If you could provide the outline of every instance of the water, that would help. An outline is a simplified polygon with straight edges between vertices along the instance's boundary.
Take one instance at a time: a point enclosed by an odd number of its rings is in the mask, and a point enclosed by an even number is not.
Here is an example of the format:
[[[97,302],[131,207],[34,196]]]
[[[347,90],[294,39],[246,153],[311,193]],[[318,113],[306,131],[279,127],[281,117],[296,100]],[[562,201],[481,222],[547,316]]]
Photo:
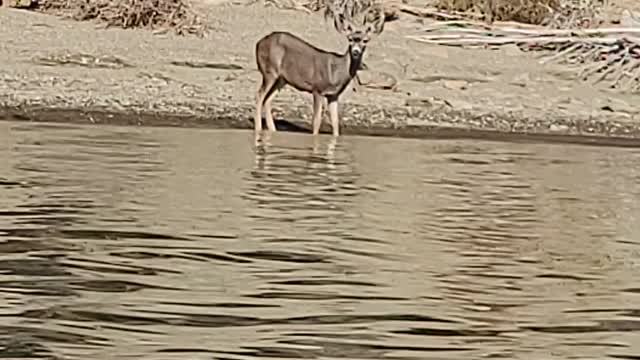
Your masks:
[[[152,128],[0,123],[0,356],[4,358],[103,359],[575,359],[640,358],[640,150],[630,149],[472,141],[408,140],[357,137],[315,138],[307,134],[276,133],[267,145],[254,149],[251,132]]]

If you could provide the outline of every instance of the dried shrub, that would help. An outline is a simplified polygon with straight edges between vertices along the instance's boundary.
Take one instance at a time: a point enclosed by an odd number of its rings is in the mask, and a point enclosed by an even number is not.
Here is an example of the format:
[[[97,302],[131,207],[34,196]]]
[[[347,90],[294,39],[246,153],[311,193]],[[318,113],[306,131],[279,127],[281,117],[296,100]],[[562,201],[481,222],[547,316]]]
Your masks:
[[[601,11],[607,5],[607,0],[436,0],[436,7],[442,11],[451,12],[478,14],[490,21],[513,21],[530,24],[541,25],[546,25],[556,28],[581,27],[591,27],[598,24]]]
[[[605,22],[604,15],[609,5],[609,0],[562,0],[558,7],[554,8],[553,13],[548,16],[542,24],[554,28],[590,28],[597,27]]]
[[[560,0],[437,0],[436,7],[443,11],[454,12],[469,12],[483,15],[487,19],[493,21],[514,21],[533,24],[541,24],[559,5]]]
[[[76,20],[97,20],[104,23],[108,26],[114,26],[124,28],[145,28],[158,31],[166,31],[173,30],[177,35],[192,34],[203,36],[207,31],[207,27],[189,6],[187,0],[39,0],[37,8],[41,11],[67,15]]]
[[[318,12],[322,12],[327,20],[334,17],[334,7],[340,8],[342,12],[350,17],[354,18],[358,16],[362,17],[366,14],[372,14],[380,9],[384,12],[385,21],[397,20],[399,13],[397,5],[407,0],[265,0],[266,4],[283,9],[289,9],[305,11],[311,13]],[[373,11],[369,10],[376,9]]]

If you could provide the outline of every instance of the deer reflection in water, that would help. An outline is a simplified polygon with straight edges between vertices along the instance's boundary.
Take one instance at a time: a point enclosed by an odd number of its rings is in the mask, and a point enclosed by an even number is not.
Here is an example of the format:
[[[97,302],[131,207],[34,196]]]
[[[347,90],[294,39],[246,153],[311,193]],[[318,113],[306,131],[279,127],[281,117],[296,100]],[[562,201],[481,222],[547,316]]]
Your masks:
[[[264,220],[264,226],[273,226],[274,222],[292,224],[295,220],[297,228],[306,227],[312,231],[334,229],[346,216],[350,216],[349,209],[359,194],[359,188],[356,184],[359,174],[355,171],[353,159],[348,144],[343,143],[336,137],[326,137],[286,136],[287,142],[283,142],[282,138],[269,132],[263,132],[259,143],[255,148],[255,156],[254,165],[247,180],[249,187],[246,191],[246,198],[252,202],[252,217],[258,220]]]

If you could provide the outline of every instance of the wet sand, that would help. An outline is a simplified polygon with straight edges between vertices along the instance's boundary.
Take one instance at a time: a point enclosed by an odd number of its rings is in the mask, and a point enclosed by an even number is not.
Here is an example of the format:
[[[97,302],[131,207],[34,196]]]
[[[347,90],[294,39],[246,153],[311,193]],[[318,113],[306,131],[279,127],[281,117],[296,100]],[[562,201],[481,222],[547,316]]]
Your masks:
[[[253,55],[255,42],[262,36],[274,30],[290,31],[328,50],[343,51],[346,43],[319,15],[264,6],[210,2],[202,2],[195,5],[211,25],[212,31],[207,38],[183,37],[170,34],[158,35],[146,30],[103,29],[95,23],[65,20],[54,16],[0,7],[0,22],[7,31],[0,32],[0,119],[38,121],[231,128],[251,128],[255,93],[259,80]],[[390,75],[399,81],[395,90],[382,90],[363,87],[349,88],[341,98],[341,125],[344,134],[424,137],[437,136],[543,137],[564,141],[593,142],[595,138],[623,144],[638,144],[640,136],[640,103],[638,95],[626,94],[576,80],[574,75],[557,66],[540,65],[535,53],[525,53],[512,46],[494,50],[472,50],[422,44],[404,37],[418,32],[422,24],[407,14],[400,19],[387,24],[382,35],[372,41],[365,56],[366,70],[361,73],[364,81],[377,81]],[[274,108],[281,130],[310,131],[311,96],[286,88],[274,99]],[[329,131],[331,127],[325,122],[322,130]]]

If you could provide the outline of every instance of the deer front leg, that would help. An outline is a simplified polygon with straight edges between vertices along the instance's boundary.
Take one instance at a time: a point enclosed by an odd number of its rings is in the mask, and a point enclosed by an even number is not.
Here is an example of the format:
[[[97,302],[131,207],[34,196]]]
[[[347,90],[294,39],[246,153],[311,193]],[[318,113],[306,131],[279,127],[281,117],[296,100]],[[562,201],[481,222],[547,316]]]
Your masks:
[[[319,93],[313,93],[313,135],[318,135],[319,133],[322,118],[323,98]]]
[[[273,98],[275,94],[275,92],[268,97],[267,98],[264,103],[264,107],[266,120],[268,130],[274,132],[276,131],[276,128],[272,112],[272,106],[271,106]]]
[[[338,138],[339,134],[339,129],[338,106],[338,98],[337,96],[335,97],[327,97],[331,123],[332,125],[333,136]]]

